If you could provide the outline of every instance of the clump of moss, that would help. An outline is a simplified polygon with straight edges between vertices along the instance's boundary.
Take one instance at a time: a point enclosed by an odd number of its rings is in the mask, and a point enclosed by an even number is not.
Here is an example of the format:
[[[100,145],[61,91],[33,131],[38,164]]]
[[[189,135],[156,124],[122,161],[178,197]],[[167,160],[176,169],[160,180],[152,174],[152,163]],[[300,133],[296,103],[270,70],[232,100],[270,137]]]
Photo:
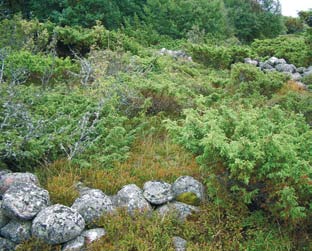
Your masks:
[[[183,203],[195,206],[199,206],[200,204],[200,200],[195,193],[191,192],[186,192],[181,194],[176,197],[176,200]]]

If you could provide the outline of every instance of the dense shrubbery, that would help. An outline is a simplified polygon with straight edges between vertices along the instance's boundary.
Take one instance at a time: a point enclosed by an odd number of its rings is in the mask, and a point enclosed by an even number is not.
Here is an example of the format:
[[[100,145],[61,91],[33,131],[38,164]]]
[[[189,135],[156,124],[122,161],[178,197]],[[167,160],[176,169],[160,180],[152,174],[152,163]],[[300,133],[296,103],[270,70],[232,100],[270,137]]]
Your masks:
[[[310,185],[311,179],[311,153],[312,145],[310,140],[312,133],[302,116],[296,116],[277,108],[259,108],[245,109],[241,106],[235,109],[222,106],[218,109],[196,110],[190,110],[186,111],[186,117],[181,126],[172,122],[169,127],[176,141],[183,145],[198,156],[199,163],[228,184],[230,190],[247,203],[255,203],[259,206],[268,210],[275,215],[288,220],[295,220],[306,216],[310,209],[309,205],[312,194]]]
[[[0,142],[1,161],[9,166],[10,168],[24,170],[31,167],[34,167],[40,163],[47,162],[62,157],[79,160],[79,164],[86,165],[92,161],[96,161],[107,167],[112,165],[114,161],[126,159],[129,147],[133,139],[133,132],[131,127],[125,125],[126,117],[120,115],[116,109],[118,100],[113,97],[102,97],[101,99],[88,97],[79,91],[69,91],[64,88],[57,90],[47,92],[43,92],[38,88],[33,87],[17,86],[7,86],[2,86],[1,95],[2,96],[0,113],[1,119],[1,133]]]
[[[257,53],[261,57],[268,58],[272,56],[275,56],[279,58],[284,58],[286,61],[295,65],[298,67],[303,66],[307,66],[312,64],[312,58],[308,56],[309,50],[306,44],[304,38],[300,36],[296,37],[297,36],[282,36],[274,39],[255,40],[251,45],[252,50]]]
[[[192,45],[189,50],[191,53],[194,60],[202,63],[207,66],[211,67],[224,69],[229,68],[231,64],[238,62],[243,62],[244,58],[251,57],[254,55],[250,48],[241,46],[219,47],[215,46],[203,45]]]

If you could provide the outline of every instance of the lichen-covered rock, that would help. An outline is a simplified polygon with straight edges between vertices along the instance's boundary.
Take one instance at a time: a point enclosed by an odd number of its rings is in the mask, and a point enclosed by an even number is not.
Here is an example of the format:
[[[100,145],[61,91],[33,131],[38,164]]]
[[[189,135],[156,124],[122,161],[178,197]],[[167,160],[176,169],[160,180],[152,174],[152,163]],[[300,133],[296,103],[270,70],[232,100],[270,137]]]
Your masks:
[[[143,191],[143,195],[147,201],[148,201],[153,204],[158,205],[164,204],[172,200],[173,199],[173,195],[171,191],[171,185],[165,182],[161,181],[149,181],[144,184]]]
[[[0,228],[1,228],[8,223],[10,219],[5,215],[2,208],[1,209],[2,201],[0,201]]]
[[[101,190],[95,189],[90,189],[80,197],[76,199],[72,206],[72,210],[73,209],[80,213],[84,219],[87,225],[92,224],[94,224],[102,215],[106,213],[110,213],[115,211],[115,209],[111,200],[109,196],[105,195]]]
[[[192,177],[188,176],[182,176],[177,179],[172,185],[172,191],[175,198],[179,201],[181,201],[188,204],[194,205],[198,205],[199,201],[203,201],[205,199],[204,186],[204,185]],[[192,204],[192,201],[187,199],[191,199],[193,193],[194,194],[195,194],[197,198],[198,199],[194,198]]]
[[[106,232],[103,228],[95,228],[97,229],[92,229],[83,231],[81,235],[84,239],[86,244],[89,244],[100,239],[101,237],[105,236]]]
[[[152,210],[151,206],[148,202],[143,196],[143,192],[139,187],[134,184],[130,184],[125,186],[118,192],[116,197],[114,199],[115,202],[118,207],[123,207],[127,209],[130,214],[136,211],[144,212]]]
[[[83,251],[85,246],[85,238],[82,236],[78,236],[78,237],[64,244],[62,248],[62,251]]]
[[[0,232],[1,236],[2,236],[17,244],[21,243],[31,238],[31,222],[29,221],[25,221],[11,220],[11,221],[2,228],[1,228]]]
[[[173,202],[162,206],[157,209],[158,213],[162,216],[165,216],[169,214],[174,214],[182,221],[183,221],[190,215],[194,212],[198,212],[199,210],[198,208],[184,203],[178,202]]]
[[[15,249],[16,244],[12,242],[11,241],[4,238],[0,237],[0,250],[3,251],[11,251]]]
[[[4,193],[3,198],[2,205],[3,211],[8,217],[17,219],[26,220],[30,220],[36,216],[42,209],[50,205],[49,195],[48,191],[39,187],[32,183],[18,183],[13,185]]]
[[[275,69],[280,72],[293,73],[297,72],[296,71],[296,67],[294,65],[290,64],[279,64],[275,66]]]
[[[6,173],[0,177],[0,194],[3,195],[10,186],[14,184],[21,183],[32,183],[36,185],[40,185],[39,184],[38,178],[33,174],[29,173]]]
[[[186,251],[187,247],[187,241],[184,239],[180,237],[176,236],[174,238],[173,236],[172,242],[173,240],[173,244],[175,251]]]
[[[33,236],[49,244],[61,244],[69,241],[75,238],[81,234],[85,227],[85,222],[82,216],[76,211],[68,207],[58,204],[51,206],[44,209],[34,218],[32,226],[32,230]]]

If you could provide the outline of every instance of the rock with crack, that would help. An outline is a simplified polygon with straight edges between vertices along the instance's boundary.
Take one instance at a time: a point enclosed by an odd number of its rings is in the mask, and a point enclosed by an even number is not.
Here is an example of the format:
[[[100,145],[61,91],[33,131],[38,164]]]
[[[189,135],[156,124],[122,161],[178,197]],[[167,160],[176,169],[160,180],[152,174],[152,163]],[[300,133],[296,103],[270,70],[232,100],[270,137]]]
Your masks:
[[[34,237],[39,239],[49,244],[61,244],[67,242],[76,238],[81,234],[85,227],[85,222],[82,216],[75,210],[60,204],[55,205],[51,206],[44,209],[37,215],[33,221],[32,226],[32,232]]]

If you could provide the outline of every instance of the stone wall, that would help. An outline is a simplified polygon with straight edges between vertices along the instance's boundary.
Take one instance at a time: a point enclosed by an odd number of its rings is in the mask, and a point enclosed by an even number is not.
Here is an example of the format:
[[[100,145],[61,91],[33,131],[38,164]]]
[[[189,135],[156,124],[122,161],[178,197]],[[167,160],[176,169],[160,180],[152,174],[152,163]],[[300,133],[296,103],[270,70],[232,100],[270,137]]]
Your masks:
[[[125,185],[116,195],[109,196],[100,190],[87,187],[80,183],[76,185],[79,195],[71,207],[58,204],[51,205],[50,199],[48,191],[40,187],[38,179],[34,174],[28,173],[12,173],[8,170],[0,171],[0,251],[14,250],[17,245],[32,238],[38,239],[48,244],[55,245],[62,244],[62,251],[77,251],[84,250],[86,245],[106,235],[105,229],[100,228],[96,225],[96,221],[104,215],[117,212],[119,208],[124,208],[131,215],[138,211],[143,213],[155,211],[162,217],[173,211],[179,218],[182,222],[189,215],[199,211],[198,206],[201,202],[205,200],[204,187],[200,182],[189,176],[183,176],[179,178],[172,184],[161,181],[149,181],[145,183],[142,189],[134,184]],[[172,238],[173,246],[176,250],[183,251],[186,247],[186,241],[179,237],[173,236]]]

